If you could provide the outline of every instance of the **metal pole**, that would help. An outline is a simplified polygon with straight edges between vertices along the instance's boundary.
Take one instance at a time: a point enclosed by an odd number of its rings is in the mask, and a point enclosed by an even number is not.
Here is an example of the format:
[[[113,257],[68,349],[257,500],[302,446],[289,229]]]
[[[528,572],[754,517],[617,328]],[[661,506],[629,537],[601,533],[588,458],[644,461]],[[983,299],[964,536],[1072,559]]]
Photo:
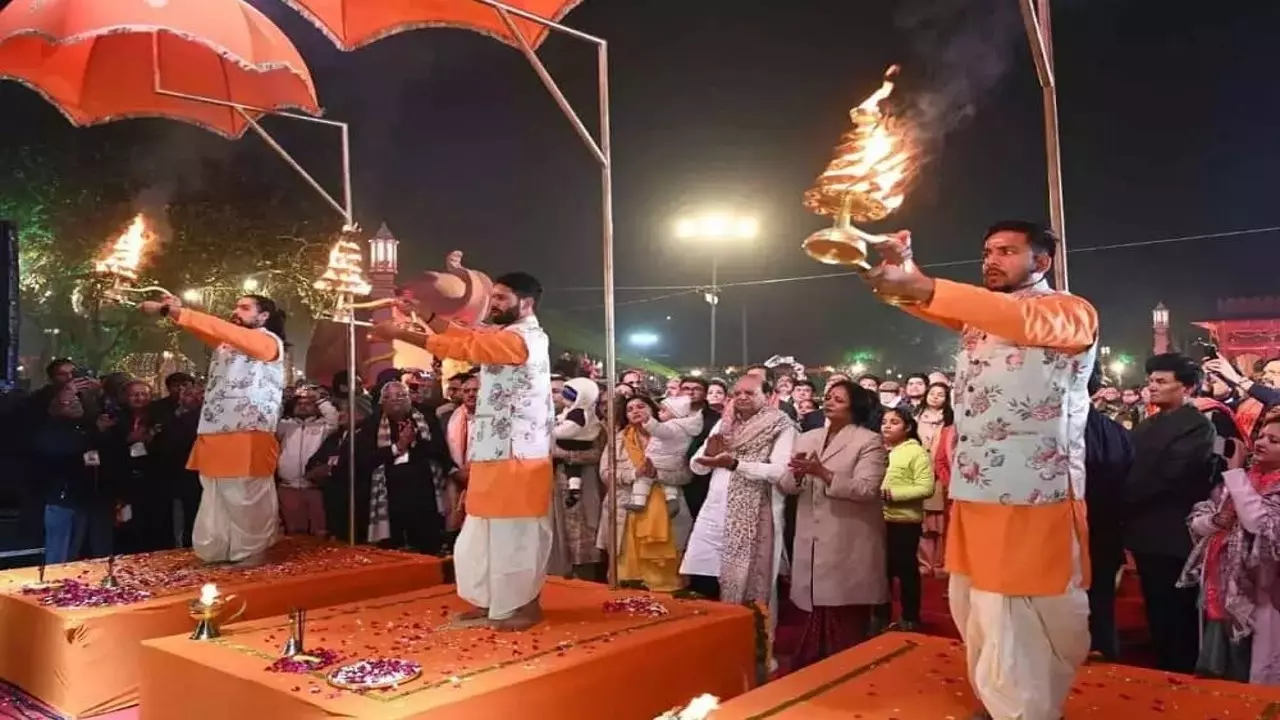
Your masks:
[[[349,523],[348,540],[351,545],[357,544],[355,514],[356,502],[356,407],[356,331],[354,303],[354,296],[348,292],[342,298],[348,307],[347,326],[348,410],[348,433],[347,437],[348,449],[347,457],[348,467],[348,483]]]
[[[606,356],[606,376],[612,380],[616,377],[616,340],[614,290],[614,246],[610,113],[610,94],[608,72],[608,49],[606,43],[600,42],[598,46],[598,95],[600,122],[600,147],[603,160],[601,164],[602,199],[602,232],[605,314]],[[618,565],[617,488],[615,483],[609,482],[607,491],[609,514],[609,532],[610,544],[608,578],[611,589],[619,588]],[[611,467],[616,466],[617,404],[611,401],[607,406],[607,440],[606,447]]]
[[[1068,247],[1065,231],[1065,215],[1062,182],[1058,110],[1056,90],[1056,67],[1054,63],[1050,0],[1039,0],[1037,17],[1045,46],[1046,58],[1055,80],[1049,87],[1042,90],[1044,97],[1045,130],[1051,225],[1059,239],[1055,262],[1055,286],[1064,292],[1069,290],[1068,271]]]
[[[347,123],[295,113],[263,108],[185,93],[167,90],[162,87],[161,80],[158,33],[152,33],[153,71],[153,92],[159,95],[236,110],[254,131],[283,159],[291,166],[336,210],[344,217],[348,226],[353,224],[353,206],[350,176],[349,135]],[[250,112],[282,116],[342,128],[343,191],[345,203],[340,204],[281,146],[250,116]]]
[[[606,336],[605,373],[610,379],[617,376],[614,288],[613,215],[609,80],[607,43],[602,39],[567,27],[524,10],[493,0],[474,0],[495,10],[504,23],[547,90],[600,165],[602,189],[602,238]],[[596,143],[522,33],[512,20],[513,15],[597,45],[599,124],[600,141]],[[611,481],[606,488],[608,512],[608,581],[612,589],[619,588],[617,559],[618,537],[617,519],[618,515],[616,486]],[[615,402],[609,402],[606,409],[607,439],[605,452],[611,466],[616,463],[617,408]]]
[[[713,254],[712,259],[712,266],[711,287],[707,298],[710,305],[710,354],[708,371],[713,373],[716,366],[716,317],[718,301],[718,257]]]
[[[1067,245],[1065,231],[1064,202],[1062,184],[1059,128],[1056,89],[1056,73],[1054,68],[1050,0],[1020,0],[1020,5],[1031,51],[1042,90],[1045,137],[1050,224],[1058,238],[1058,246],[1054,263],[1055,285],[1059,290],[1068,291]]]
[[[343,193],[343,200],[348,226],[354,225],[353,196],[351,177],[351,158],[349,136],[349,126],[345,123],[340,126],[341,132],[341,150]]]
[[[493,0],[474,0],[479,3],[490,7],[499,12],[506,12],[521,18],[579,39],[599,45],[605,45],[605,40],[553,21],[523,9]],[[521,35],[516,31],[515,35]]]
[[[506,8],[496,7],[497,13],[517,41],[520,48],[544,85],[580,137],[602,166],[608,165],[608,161],[601,147],[597,144],[560,89],[557,84],[515,24]],[[602,131],[602,142],[605,135]]]
[[[237,112],[241,114],[249,125],[262,139],[273,150],[283,159],[294,168],[297,173],[331,205],[337,212],[343,216],[348,226],[353,222],[349,207],[346,208],[329,194],[318,181],[299,164],[265,129],[245,111],[237,108]],[[346,186],[344,193],[348,198],[351,190]],[[345,184],[349,186],[349,180]]]

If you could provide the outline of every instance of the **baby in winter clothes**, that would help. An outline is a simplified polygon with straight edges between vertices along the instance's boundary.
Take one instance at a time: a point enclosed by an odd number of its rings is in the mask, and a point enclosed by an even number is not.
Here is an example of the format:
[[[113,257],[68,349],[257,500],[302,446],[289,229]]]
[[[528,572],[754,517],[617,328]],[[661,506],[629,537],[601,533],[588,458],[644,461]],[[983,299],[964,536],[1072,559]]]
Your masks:
[[[559,448],[569,451],[592,450],[602,428],[595,410],[599,389],[596,382],[587,378],[575,378],[565,382],[561,393],[565,408],[558,416],[553,432],[556,444]],[[563,466],[568,480],[568,494],[565,505],[572,508],[581,499],[583,465],[565,462]]]
[[[693,417],[689,397],[675,396],[664,399],[660,405],[659,418],[650,420],[645,429],[651,435],[646,448],[646,455],[656,470],[670,473],[679,471],[687,467],[687,454],[691,442],[701,429],[701,417]],[[652,487],[652,478],[637,476],[631,487],[631,495],[624,505],[628,511],[639,512],[646,508]],[[662,490],[670,513],[674,514],[678,509],[678,487],[663,485]]]

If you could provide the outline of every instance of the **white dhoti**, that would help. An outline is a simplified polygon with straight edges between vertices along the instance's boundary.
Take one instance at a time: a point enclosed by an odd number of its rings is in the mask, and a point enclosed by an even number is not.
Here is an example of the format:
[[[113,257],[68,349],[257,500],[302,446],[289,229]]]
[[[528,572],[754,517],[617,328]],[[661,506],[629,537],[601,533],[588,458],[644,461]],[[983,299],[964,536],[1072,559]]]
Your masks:
[[[192,534],[194,553],[204,562],[238,562],[266,551],[279,536],[279,509],[274,477],[258,478],[210,478],[200,476],[203,491]]]
[[[457,592],[460,597],[476,607],[488,609],[489,620],[505,620],[539,596],[544,583],[553,541],[553,527],[550,517],[530,518],[483,518],[467,515],[454,546],[454,561]]]
[[[1087,657],[1090,647],[1088,596],[1081,588],[1078,571],[1065,593],[1054,596],[1032,597],[1008,596],[972,588],[968,577],[952,573],[949,584],[949,600],[951,612],[966,649],[968,676],[977,696],[994,720],[1059,720],[1078,669]]]

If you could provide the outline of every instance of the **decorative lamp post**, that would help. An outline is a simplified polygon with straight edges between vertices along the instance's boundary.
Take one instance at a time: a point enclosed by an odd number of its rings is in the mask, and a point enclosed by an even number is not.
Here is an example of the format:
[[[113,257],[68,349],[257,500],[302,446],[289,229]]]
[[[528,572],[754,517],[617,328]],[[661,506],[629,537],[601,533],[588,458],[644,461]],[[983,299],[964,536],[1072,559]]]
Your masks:
[[[348,437],[354,438],[356,433],[356,414],[354,410],[356,398],[356,324],[368,325],[357,321],[354,308],[355,298],[369,295],[373,287],[364,277],[362,256],[359,244],[353,238],[359,229],[354,226],[347,226],[330,251],[327,269],[314,284],[315,289],[331,292],[336,296],[336,306],[330,320],[347,324]],[[356,544],[355,531],[355,442],[348,443],[349,490],[349,543]]]
[[[369,239],[369,278],[372,289],[370,297],[372,301],[387,300],[395,298],[398,267],[398,242],[384,221],[376,233]],[[390,358],[393,354],[393,344],[379,340],[371,340],[369,347],[369,358]],[[371,319],[375,324],[393,319],[394,311],[391,305],[373,308]],[[375,377],[382,370],[392,367],[394,359],[386,359],[373,362],[368,365],[368,372]]]
[[[1155,354],[1162,354],[1170,351],[1169,323],[1170,319],[1169,310],[1161,301],[1152,311],[1153,349]]]
[[[394,277],[398,269],[398,241],[384,222],[374,236],[369,240],[370,250],[370,277],[387,274]]]

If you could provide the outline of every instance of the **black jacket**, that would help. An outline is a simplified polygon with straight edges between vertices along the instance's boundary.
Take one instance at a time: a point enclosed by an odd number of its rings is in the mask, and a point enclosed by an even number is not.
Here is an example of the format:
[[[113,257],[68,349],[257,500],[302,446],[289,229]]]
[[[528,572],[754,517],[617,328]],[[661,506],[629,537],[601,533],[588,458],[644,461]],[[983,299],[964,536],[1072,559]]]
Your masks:
[[[705,405],[701,411],[703,422],[703,426],[701,431],[692,441],[686,453],[686,460],[691,460],[698,450],[706,441],[715,425],[721,419],[721,414],[717,412],[708,405]]]
[[[1117,566],[1123,562],[1123,525],[1125,514],[1125,485],[1134,461],[1134,453],[1128,431],[1105,414],[1090,407],[1085,432],[1086,460],[1086,487],[1085,494],[1089,531],[1090,549],[1095,565]]]
[[[1209,497],[1214,475],[1214,427],[1194,406],[1188,404],[1177,410],[1159,413],[1147,418],[1134,429],[1132,437],[1134,461],[1125,484],[1125,544],[1132,552],[1187,558],[1192,547],[1186,521],[1193,505]]]
[[[455,469],[448,450],[443,430],[434,414],[423,414],[430,438],[420,439],[405,464],[396,465],[392,447],[378,447],[378,433],[382,417],[380,408],[356,428],[355,501],[355,540],[361,544],[367,537],[373,471],[380,466],[384,467],[389,487],[404,480],[430,487],[437,472],[447,475]],[[337,538],[346,539],[348,535],[350,495],[349,448],[347,438],[340,431],[327,438],[307,464],[308,469],[322,463],[328,463],[333,455],[338,455],[330,475],[322,484],[327,530]],[[443,523],[433,503],[421,521],[434,525]]]
[[[45,503],[67,507],[83,508],[113,504],[114,490],[109,476],[104,473],[102,467],[88,464],[85,453],[97,452],[101,463],[100,446],[96,434],[83,422],[47,417],[33,426],[31,452],[34,477],[42,480]]]

